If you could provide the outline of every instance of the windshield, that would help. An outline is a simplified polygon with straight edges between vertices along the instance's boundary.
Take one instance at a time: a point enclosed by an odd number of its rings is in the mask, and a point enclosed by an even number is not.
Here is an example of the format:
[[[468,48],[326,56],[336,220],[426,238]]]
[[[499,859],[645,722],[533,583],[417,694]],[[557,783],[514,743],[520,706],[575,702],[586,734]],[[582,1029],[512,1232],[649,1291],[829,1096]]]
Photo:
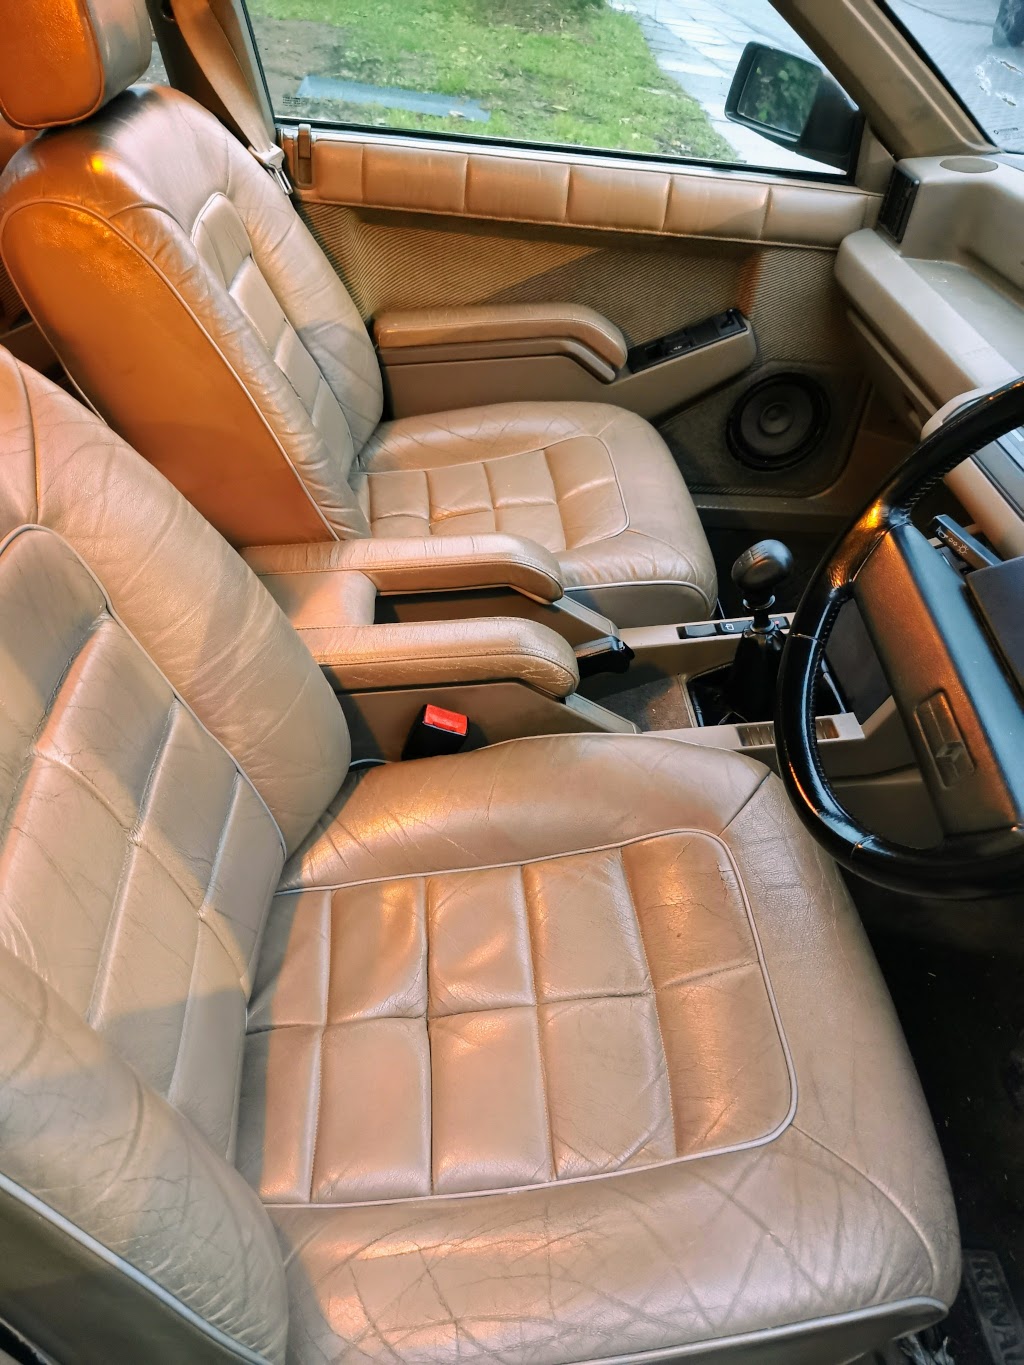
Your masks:
[[[888,6],[950,85],[994,144],[1011,152],[1024,152],[1024,0],[888,0]]]

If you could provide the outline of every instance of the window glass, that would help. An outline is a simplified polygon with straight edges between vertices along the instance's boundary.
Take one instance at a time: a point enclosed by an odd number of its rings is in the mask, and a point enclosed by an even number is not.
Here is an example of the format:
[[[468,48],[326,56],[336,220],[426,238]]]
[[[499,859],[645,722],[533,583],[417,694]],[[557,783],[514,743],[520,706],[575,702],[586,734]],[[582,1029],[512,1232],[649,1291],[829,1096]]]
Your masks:
[[[767,0],[247,0],[275,111],[280,116],[390,129],[454,132],[492,138],[810,170],[828,169],[725,118],[725,99],[745,44],[755,40],[807,58],[812,55]]]
[[[903,25],[960,98],[995,145],[1012,152],[1024,152],[1024,0],[889,0],[888,8]]]

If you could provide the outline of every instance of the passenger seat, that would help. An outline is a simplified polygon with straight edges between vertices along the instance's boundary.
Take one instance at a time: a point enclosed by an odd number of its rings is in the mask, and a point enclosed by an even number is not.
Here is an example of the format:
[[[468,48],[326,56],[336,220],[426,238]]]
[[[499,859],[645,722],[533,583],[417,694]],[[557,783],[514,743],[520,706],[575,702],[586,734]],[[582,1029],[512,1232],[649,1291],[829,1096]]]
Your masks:
[[[0,179],[0,249],[11,277],[72,378],[97,411],[170,479],[235,546],[366,537],[422,537],[499,532],[530,538],[556,555],[571,593],[624,627],[706,618],[717,597],[714,563],[696,511],[667,446],[647,421],[616,407],[582,403],[507,403],[382,423],[382,384],[375,351],[354,303],[281,187],[208,111],[175,89],[130,86],[148,67],[152,38],[143,0],[28,0],[5,15],[5,40],[0,52],[0,112],[19,128],[53,130],[22,148]]]

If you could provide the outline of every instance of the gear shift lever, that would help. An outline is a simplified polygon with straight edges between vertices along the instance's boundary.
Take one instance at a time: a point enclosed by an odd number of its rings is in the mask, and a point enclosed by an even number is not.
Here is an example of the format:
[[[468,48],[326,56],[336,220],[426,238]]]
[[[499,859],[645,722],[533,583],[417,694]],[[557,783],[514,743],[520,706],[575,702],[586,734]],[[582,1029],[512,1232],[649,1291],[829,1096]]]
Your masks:
[[[747,721],[770,720],[774,710],[776,684],[784,637],[781,627],[771,620],[770,612],[775,602],[775,592],[789,576],[793,567],[793,555],[779,540],[765,540],[757,543],[737,558],[730,573],[733,581],[741,591],[745,608],[752,613],[753,621],[741,637],[725,689],[726,697],[730,707]]]

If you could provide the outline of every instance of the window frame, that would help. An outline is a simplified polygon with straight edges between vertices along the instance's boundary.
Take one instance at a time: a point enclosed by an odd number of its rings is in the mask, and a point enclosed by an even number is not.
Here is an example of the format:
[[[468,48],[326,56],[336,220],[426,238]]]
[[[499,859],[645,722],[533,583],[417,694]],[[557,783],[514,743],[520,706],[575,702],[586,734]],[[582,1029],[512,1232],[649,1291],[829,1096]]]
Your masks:
[[[850,156],[850,162],[845,171],[836,169],[806,170],[742,162],[735,162],[606,148],[480,135],[464,132],[396,128],[283,113],[275,107],[263,63],[263,57],[249,11],[248,0],[238,0],[253,45],[259,74],[276,127],[296,133],[300,125],[328,133],[332,131],[360,135],[364,140],[402,138],[431,143],[506,148],[531,152],[552,153],[567,159],[582,156],[619,161],[629,165],[679,167],[739,175],[769,175],[788,180],[837,185],[856,184],[856,175],[867,124],[862,115],[861,136]]]

